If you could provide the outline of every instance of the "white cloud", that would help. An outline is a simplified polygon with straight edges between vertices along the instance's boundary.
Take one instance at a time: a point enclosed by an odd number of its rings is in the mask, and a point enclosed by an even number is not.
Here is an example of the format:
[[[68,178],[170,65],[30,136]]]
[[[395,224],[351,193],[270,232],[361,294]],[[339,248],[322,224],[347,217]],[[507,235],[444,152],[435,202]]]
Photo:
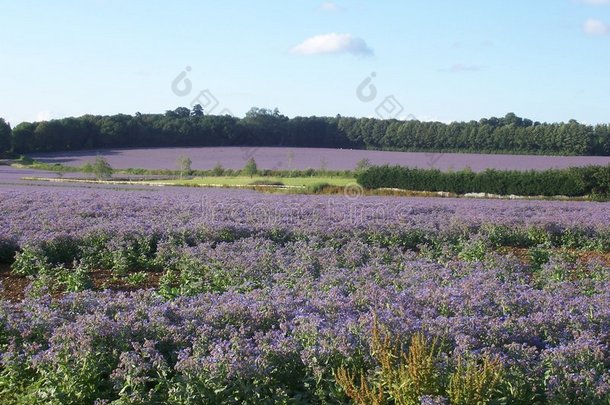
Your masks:
[[[308,38],[291,49],[293,53],[305,55],[350,53],[356,55],[361,55],[365,56],[373,54],[373,51],[362,38],[355,37],[350,34],[344,33],[340,34],[336,33],[329,33]]]
[[[583,26],[583,30],[587,35],[594,36],[598,36],[607,35],[610,31],[610,26],[606,24],[601,21],[594,19],[588,19]]]
[[[321,10],[328,12],[336,12],[341,11],[344,9],[332,1],[325,1],[320,7]]]

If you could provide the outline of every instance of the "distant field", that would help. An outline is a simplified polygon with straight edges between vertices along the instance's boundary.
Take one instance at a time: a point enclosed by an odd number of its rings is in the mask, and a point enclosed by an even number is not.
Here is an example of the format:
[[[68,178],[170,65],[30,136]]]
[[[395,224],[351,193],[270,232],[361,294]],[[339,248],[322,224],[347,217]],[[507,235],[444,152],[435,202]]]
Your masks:
[[[226,169],[241,169],[251,156],[255,159],[260,169],[274,169],[279,170],[312,168],[317,169],[324,167],[331,170],[350,170],[355,168],[358,161],[366,158],[374,165],[389,164],[426,168],[437,168],[443,170],[458,170],[468,167],[477,172],[489,168],[505,170],[525,170],[530,169],[539,170],[591,165],[610,165],[610,157],[569,156],[494,155],[484,154],[396,152],[338,149],[230,147],[210,147],[203,148],[119,149],[92,151],[64,152],[32,155],[35,159],[45,162],[79,166],[91,161],[98,155],[104,156],[114,168],[176,169],[179,156],[190,156],[193,169],[212,169],[218,162]]]

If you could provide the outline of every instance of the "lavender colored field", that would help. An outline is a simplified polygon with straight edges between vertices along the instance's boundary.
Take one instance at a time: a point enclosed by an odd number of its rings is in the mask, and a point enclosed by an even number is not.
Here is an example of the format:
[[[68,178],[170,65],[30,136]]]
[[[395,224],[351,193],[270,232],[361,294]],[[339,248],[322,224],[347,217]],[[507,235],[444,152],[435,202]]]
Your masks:
[[[40,170],[17,168],[0,164],[0,192],[8,190],[14,190],[16,187],[21,188],[25,187],[46,188],[51,188],[55,185],[50,184],[47,182],[42,182],[23,180],[21,179],[25,177],[35,177],[56,178],[57,174],[52,172]],[[56,187],[63,187],[67,185],[57,184]]]
[[[30,176],[51,177],[57,176],[51,172],[45,171],[26,169],[19,169],[4,165],[0,165],[0,183],[18,183],[22,177]]]
[[[362,231],[376,231],[386,233],[416,229],[437,233],[457,231],[463,228],[477,229],[485,224],[515,228],[539,227],[560,230],[573,227],[586,232],[607,229],[610,224],[610,203],[543,201],[480,200],[444,198],[360,197],[354,200],[341,196],[270,195],[244,190],[174,188],[152,188],[148,191],[131,190],[127,193],[108,189],[83,189],[79,188],[28,190],[7,186],[2,192],[0,227],[0,236],[11,239],[17,238],[21,244],[59,234],[81,237],[95,230],[119,231],[125,233],[143,230],[147,233],[164,233],[176,230],[221,229],[228,227],[243,227],[251,232],[263,232],[275,229],[321,235],[337,232],[353,234]]]
[[[610,165],[610,157],[592,157],[580,156],[570,157],[548,156],[500,155],[445,153],[421,153],[330,149],[247,147],[212,147],[208,148],[182,148],[136,149],[66,152],[34,155],[36,159],[45,162],[79,166],[92,161],[98,154],[105,157],[114,168],[177,169],[177,161],[180,156],[189,156],[193,162],[193,169],[212,169],[218,162],[226,168],[235,169],[243,168],[248,159],[253,157],[260,168],[283,170],[290,169],[325,168],[335,170],[353,170],[361,159],[367,159],[374,165],[391,164],[424,168],[437,168],[443,170],[458,170],[468,167],[475,171],[481,171],[488,168],[514,170],[561,168],[592,165]]]
[[[456,390],[474,390],[460,365],[468,361],[470,373],[479,373],[481,363],[491,359],[502,374],[481,393],[481,403],[576,404],[607,404],[610,398],[610,265],[598,258],[578,258],[577,251],[602,253],[610,247],[610,203],[598,203],[411,198],[268,195],[239,190],[181,189],[137,190],[28,188],[0,186],[0,261],[10,262],[12,253],[19,252],[11,269],[32,281],[24,299],[16,302],[0,301],[0,403],[108,404],[113,403],[308,404],[349,403],[332,372],[342,366],[373,376],[380,369],[374,354],[373,317],[389,332],[405,340],[421,332],[429,344],[436,338],[443,343],[433,360],[435,378],[422,390],[410,392],[419,403],[461,404]],[[149,289],[132,292],[91,287],[90,276],[100,269],[111,271],[115,279],[132,280],[159,279]],[[530,263],[499,251],[506,249],[529,249]]]
[[[0,193],[18,189],[23,191],[28,190],[55,189],[61,189],[65,190],[72,189],[105,189],[128,190],[155,190],[159,187],[153,187],[142,185],[114,185],[93,183],[79,184],[64,182],[55,182],[28,180],[23,180],[23,178],[34,177],[54,179],[59,179],[58,173],[49,171],[19,168],[0,165]],[[83,178],[83,173],[66,173],[61,176],[66,179],[76,177]],[[140,176],[132,175],[131,177],[136,179]]]

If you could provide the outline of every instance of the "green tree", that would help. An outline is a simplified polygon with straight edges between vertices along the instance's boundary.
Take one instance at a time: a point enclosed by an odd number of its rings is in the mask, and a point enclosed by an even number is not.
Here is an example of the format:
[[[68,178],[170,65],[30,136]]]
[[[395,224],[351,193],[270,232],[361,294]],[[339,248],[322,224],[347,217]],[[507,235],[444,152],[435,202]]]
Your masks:
[[[574,120],[564,123],[541,123],[519,117],[512,112],[501,118],[493,117],[477,121],[444,123],[412,120],[406,121],[340,117],[285,117],[277,109],[253,108],[241,119],[229,116],[204,115],[201,106],[196,105],[191,108],[180,107],[162,114],[146,114],[101,116],[87,115],[80,117],[33,123],[22,123],[12,128],[11,145],[7,148],[6,123],[0,131],[0,153],[10,150],[19,154],[41,152],[108,148],[186,146],[261,146],[363,148],[409,151],[443,151],[544,154],[591,155],[610,155],[610,128],[606,123],[595,126],[580,123]],[[288,167],[292,166],[292,156],[288,154]]]
[[[256,174],[258,173],[258,168],[254,158],[250,158],[244,167],[243,172],[246,175],[250,176],[251,178]]]
[[[178,164],[180,172],[180,178],[182,179],[184,174],[189,175],[191,174],[192,170],[192,160],[187,156],[180,156],[178,159]]]
[[[223,167],[220,162],[217,162],[217,163],[212,170],[213,175],[216,176],[221,176],[223,175],[225,171]]]
[[[0,118],[0,155],[7,152],[11,149],[11,143],[12,131],[10,126],[4,119]]]
[[[98,180],[107,179],[112,177],[113,172],[112,168],[105,158],[101,157],[102,156],[97,156],[94,162],[90,167],[91,172],[93,173]]]
[[[357,162],[355,171],[358,173],[359,172],[361,172],[371,167],[372,165],[369,159],[363,158],[365,159],[362,159]]]
[[[185,118],[189,117],[191,112],[190,109],[189,109],[185,107],[179,107],[174,110],[174,112],[178,118]]]
[[[197,104],[192,107],[191,116],[196,117],[201,117],[204,115],[204,111],[202,106],[199,104]]]
[[[34,141],[34,131],[36,128],[37,124],[33,123],[26,122],[22,122],[15,127],[12,132],[12,150],[14,153],[23,154],[30,152],[36,151],[36,145]]]

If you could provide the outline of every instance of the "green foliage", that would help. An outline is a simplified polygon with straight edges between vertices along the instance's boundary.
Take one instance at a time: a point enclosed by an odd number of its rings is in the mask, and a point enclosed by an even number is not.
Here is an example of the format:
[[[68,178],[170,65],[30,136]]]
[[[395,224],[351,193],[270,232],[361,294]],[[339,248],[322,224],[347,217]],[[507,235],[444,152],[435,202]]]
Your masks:
[[[548,263],[551,255],[551,251],[547,248],[537,246],[535,247],[531,247],[528,251],[528,255],[530,262],[531,268],[536,271],[540,270],[544,264]]]
[[[34,287],[39,287],[41,291],[50,291],[73,292],[85,291],[93,287],[88,268],[78,263],[74,263],[72,268],[67,268],[62,265],[54,267],[47,273],[38,275],[38,276],[34,281]],[[42,280],[39,284],[38,282]]]
[[[159,284],[159,293],[166,298],[174,298],[183,295],[193,295],[207,291],[205,268],[199,261],[193,258],[183,255],[178,258],[177,262],[162,275]]]
[[[457,248],[459,249],[458,258],[468,262],[483,261],[488,253],[488,249],[487,244],[485,240],[481,238],[473,238],[475,239],[470,239],[459,244]]]
[[[157,251],[158,235],[152,235],[146,236],[142,235],[133,235],[124,237],[121,241],[112,241],[113,245],[107,248],[105,246],[102,256],[102,262],[105,266],[110,267],[117,276],[125,276],[130,270],[157,270],[157,264],[155,258],[155,252]]]
[[[88,273],[85,269],[78,268],[67,272],[64,278],[59,281],[63,283],[64,291],[69,292],[76,292],[88,290],[92,287],[92,283]]]
[[[307,188],[307,193],[315,194],[319,194],[323,192],[326,188],[332,187],[333,186],[328,183],[324,182],[320,182],[309,186]]]
[[[516,247],[531,246],[525,235],[517,229],[503,225],[491,225],[487,224],[482,227],[482,235],[493,247],[508,246]]]
[[[66,263],[70,263],[81,255],[81,251],[78,239],[68,236],[60,236],[49,241],[44,241],[40,246],[50,263],[55,264]]]
[[[83,166],[83,171],[86,173],[90,173],[94,175],[98,180],[102,180],[107,179],[112,177],[113,172],[112,168],[105,158],[98,155],[93,163],[88,163]]]
[[[177,161],[180,173],[180,178],[182,179],[184,175],[190,175],[192,171],[192,160],[187,156],[180,156]]]
[[[196,117],[201,117],[204,115],[204,111],[202,106],[199,104],[195,104],[193,107],[191,112],[191,116]]]
[[[290,119],[276,109],[252,108],[243,119],[227,116],[203,115],[203,110],[196,106],[191,109],[180,107],[162,114],[146,114],[102,116],[87,115],[77,118],[68,118],[33,123],[23,122],[12,130],[10,149],[17,153],[146,146],[226,146],[237,145],[260,146],[318,147],[440,152],[444,151],[576,155],[610,155],[610,127],[606,124],[591,126],[572,121],[565,123],[541,123],[518,117],[512,112],[501,118],[493,117],[477,121],[444,123],[413,120],[406,121],[343,117],[297,117]],[[288,156],[288,167],[293,163]]]
[[[371,167],[372,165],[370,161],[370,160],[365,158],[358,161],[356,165],[355,172],[358,173],[362,172]]]
[[[608,183],[610,176],[610,166],[593,166],[582,168],[572,168],[560,170],[553,169],[542,171],[499,171],[490,169],[477,173],[467,170],[452,172],[442,172],[436,169],[421,169],[387,165],[372,167],[357,174],[357,180],[360,185],[368,189],[385,188],[396,188],[415,191],[450,192],[458,194],[473,193],[486,193],[500,195],[542,196],[553,196],[562,195],[571,197],[591,195],[610,197]]]
[[[217,162],[213,169],[212,170],[212,175],[215,176],[222,176],[225,174],[225,170],[220,162]]]
[[[31,382],[38,380],[36,374],[31,364],[25,360],[23,356],[18,356],[13,351],[11,356],[7,355],[4,356],[2,368],[0,370],[0,403],[10,405],[19,405],[42,404],[42,401],[36,401],[34,397],[39,385]]]
[[[238,284],[228,270],[212,263],[204,263],[187,255],[182,255],[176,261],[161,277],[159,285],[159,291],[161,295],[167,298],[173,298],[179,296],[190,296],[207,292],[223,292]]]
[[[71,267],[66,267],[62,264],[53,265],[41,250],[25,247],[22,252],[18,253],[15,261],[12,266],[12,272],[17,275],[33,277],[32,288],[32,294],[36,294],[43,293],[49,290],[54,291],[76,292],[85,290],[91,288],[92,284],[89,276],[90,270],[89,266],[83,261],[74,261]]]
[[[173,390],[171,378],[172,374],[172,369],[163,356],[156,350],[154,342],[148,340],[143,344],[135,344],[133,351],[122,354],[117,368],[113,374],[115,383],[120,384],[119,398],[111,403],[114,405],[168,404],[168,394]]]
[[[51,264],[49,263],[47,258],[40,249],[37,249],[27,246],[22,249],[22,251],[16,254],[15,260],[12,266],[12,272],[17,275],[24,276],[33,276],[51,268]]]
[[[100,353],[90,353],[76,357],[71,356],[67,353],[57,353],[59,360],[50,365],[43,365],[38,369],[39,379],[35,384],[37,390],[32,395],[33,399],[38,403],[54,404],[55,405],[92,403],[100,393],[104,380],[104,370],[108,368],[105,362],[105,356]]]
[[[252,177],[258,173],[258,168],[255,160],[252,156],[247,162],[242,171],[244,175],[246,175]]]
[[[128,285],[133,286],[140,286],[146,281],[148,277],[148,273],[147,272],[139,271],[141,272],[136,272],[128,274],[125,278],[125,281]]]
[[[10,126],[4,119],[0,118],[0,157],[7,153],[11,150],[11,146],[12,130]]]

